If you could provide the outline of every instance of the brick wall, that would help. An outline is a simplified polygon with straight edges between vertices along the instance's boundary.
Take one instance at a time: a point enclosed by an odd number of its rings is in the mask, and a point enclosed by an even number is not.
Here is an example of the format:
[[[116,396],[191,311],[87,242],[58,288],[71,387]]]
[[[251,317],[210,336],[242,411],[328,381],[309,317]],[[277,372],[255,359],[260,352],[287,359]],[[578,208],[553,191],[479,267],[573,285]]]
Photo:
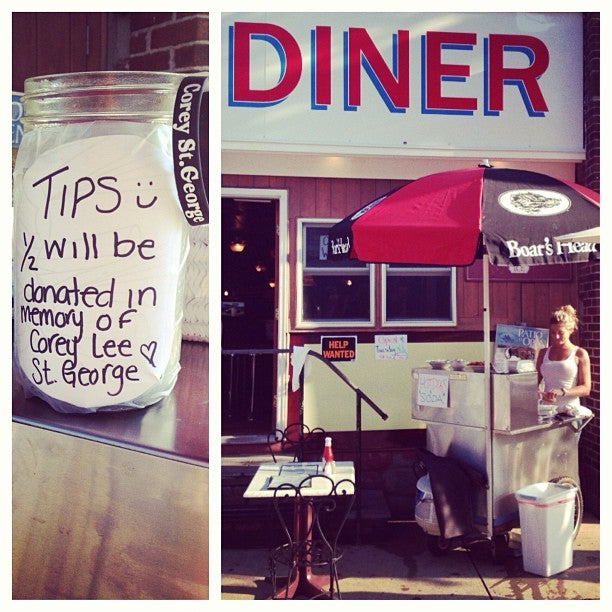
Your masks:
[[[599,517],[600,510],[600,266],[599,261],[579,266],[578,273],[580,324],[580,344],[589,352],[592,368],[592,395],[584,401],[594,411],[595,417],[582,433],[579,450],[581,488],[586,509]],[[583,22],[584,26],[584,126],[586,159],[579,169],[578,181],[596,191],[600,189],[600,13],[585,13]]]
[[[586,509],[599,517],[600,505],[600,299],[600,267],[598,262],[582,265],[579,274],[579,290],[581,311],[580,334],[580,343],[588,352],[591,358],[592,380],[592,388],[591,395],[584,402],[594,413],[595,417],[584,430],[580,439],[579,456],[581,488]]]
[[[581,182],[592,189],[599,191],[600,187],[600,17],[599,13],[585,13],[584,18],[584,26],[583,30],[584,42],[584,90],[585,142],[586,158],[581,169]]]
[[[209,22],[208,13],[129,13],[130,43],[128,57],[122,58],[118,63],[117,69],[128,70],[142,70],[173,71],[186,73],[209,71]]]

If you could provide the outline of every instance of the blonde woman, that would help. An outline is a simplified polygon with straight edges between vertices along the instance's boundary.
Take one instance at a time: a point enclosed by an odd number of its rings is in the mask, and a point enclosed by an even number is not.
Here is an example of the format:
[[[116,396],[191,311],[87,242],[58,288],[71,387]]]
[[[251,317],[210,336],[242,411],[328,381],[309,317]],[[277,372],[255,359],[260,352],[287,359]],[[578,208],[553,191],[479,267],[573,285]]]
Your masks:
[[[590,416],[591,411],[580,405],[580,398],[589,395],[591,390],[591,371],[589,354],[586,350],[572,343],[571,337],[578,328],[578,319],[575,308],[569,304],[558,308],[552,313],[549,323],[549,347],[539,352],[536,365],[538,374],[538,384],[543,383],[542,399],[546,402],[557,404],[557,413],[563,413],[575,416]]]

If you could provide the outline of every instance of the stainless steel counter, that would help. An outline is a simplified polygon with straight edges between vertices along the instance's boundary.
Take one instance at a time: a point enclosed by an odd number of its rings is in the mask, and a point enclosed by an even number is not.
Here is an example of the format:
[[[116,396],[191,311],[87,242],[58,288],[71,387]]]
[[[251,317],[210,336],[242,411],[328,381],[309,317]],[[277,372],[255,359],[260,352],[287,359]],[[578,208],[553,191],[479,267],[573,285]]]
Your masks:
[[[169,396],[152,406],[142,409],[108,413],[103,412],[91,414],[65,414],[54,411],[48,404],[37,398],[26,399],[19,384],[13,385],[13,421],[147,453],[207,467],[209,458],[208,424],[209,420],[208,379],[209,347],[207,343],[183,341],[181,355],[181,368],[175,388]]]

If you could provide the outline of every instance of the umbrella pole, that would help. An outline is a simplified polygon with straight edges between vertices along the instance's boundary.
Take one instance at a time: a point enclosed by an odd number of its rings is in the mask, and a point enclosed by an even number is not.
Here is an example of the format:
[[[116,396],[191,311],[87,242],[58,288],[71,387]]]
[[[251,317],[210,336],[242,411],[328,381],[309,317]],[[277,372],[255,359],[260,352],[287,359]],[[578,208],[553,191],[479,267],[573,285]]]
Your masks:
[[[493,466],[493,420],[491,396],[491,374],[490,317],[489,300],[490,296],[489,277],[489,259],[485,246],[483,257],[483,323],[484,357],[484,401],[485,423],[485,445],[488,488],[486,489],[487,507],[487,534],[492,540],[494,531],[493,518],[493,493],[494,489]]]

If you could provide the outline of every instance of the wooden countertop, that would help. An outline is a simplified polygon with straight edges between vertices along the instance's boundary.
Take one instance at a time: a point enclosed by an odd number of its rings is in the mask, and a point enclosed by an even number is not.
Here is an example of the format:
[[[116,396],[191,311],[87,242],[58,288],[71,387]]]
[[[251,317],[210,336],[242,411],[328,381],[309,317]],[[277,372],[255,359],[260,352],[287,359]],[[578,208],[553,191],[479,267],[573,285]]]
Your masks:
[[[208,469],[203,467],[19,423],[13,423],[13,599],[179,599],[208,599]]]
[[[13,599],[208,599],[209,446],[208,437],[208,344],[183,341],[180,372],[174,391],[159,403],[141,410],[88,414],[61,414],[37,398],[26,399],[19,385],[13,385],[12,463],[13,473],[12,539],[13,543]]]
[[[147,408],[117,412],[102,412],[91,414],[65,414],[54,411],[48,404],[37,398],[25,398],[20,387],[15,384],[13,390],[13,421],[85,438],[205,466],[209,459],[208,422],[208,367],[209,349],[207,343],[183,341],[180,361],[181,367],[175,388],[169,396],[156,404]]]

